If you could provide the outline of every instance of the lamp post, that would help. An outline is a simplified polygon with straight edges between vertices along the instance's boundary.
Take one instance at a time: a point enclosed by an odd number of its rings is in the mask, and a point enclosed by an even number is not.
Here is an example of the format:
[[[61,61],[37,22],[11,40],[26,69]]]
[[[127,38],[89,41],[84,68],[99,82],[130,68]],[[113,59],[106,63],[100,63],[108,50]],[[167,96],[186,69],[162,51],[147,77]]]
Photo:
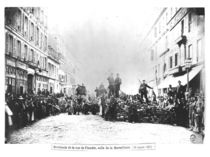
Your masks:
[[[192,62],[191,58],[187,58],[185,61],[187,73],[187,92],[189,92],[189,72]]]

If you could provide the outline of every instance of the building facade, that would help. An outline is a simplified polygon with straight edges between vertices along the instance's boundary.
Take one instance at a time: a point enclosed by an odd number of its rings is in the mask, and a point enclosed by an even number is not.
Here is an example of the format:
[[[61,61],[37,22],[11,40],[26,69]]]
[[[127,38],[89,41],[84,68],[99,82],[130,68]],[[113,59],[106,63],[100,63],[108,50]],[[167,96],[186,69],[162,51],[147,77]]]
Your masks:
[[[47,28],[46,17],[43,9],[39,8],[25,7],[23,8],[12,7],[8,8],[5,8],[5,70],[5,80],[6,90],[13,93],[18,94],[22,94],[27,92],[36,92],[39,88],[43,88],[47,89],[48,80],[47,75],[47,41],[48,43],[47,34]]]
[[[152,79],[154,83],[154,88],[156,88],[159,94],[163,93],[168,88],[169,84],[175,87],[178,85],[178,80],[182,81],[182,85],[186,85],[187,87],[191,88],[195,91],[205,91],[205,82],[204,51],[204,41],[205,33],[204,29],[205,23],[205,19],[204,8],[163,8],[163,9],[148,34],[147,39],[150,43],[147,48],[147,52],[150,53],[150,62],[152,66]]]
[[[60,60],[58,52],[52,47],[49,44],[48,49],[48,67],[49,83],[49,87],[48,89],[50,93],[57,93],[61,92],[59,90],[59,77],[58,73],[60,65]]]

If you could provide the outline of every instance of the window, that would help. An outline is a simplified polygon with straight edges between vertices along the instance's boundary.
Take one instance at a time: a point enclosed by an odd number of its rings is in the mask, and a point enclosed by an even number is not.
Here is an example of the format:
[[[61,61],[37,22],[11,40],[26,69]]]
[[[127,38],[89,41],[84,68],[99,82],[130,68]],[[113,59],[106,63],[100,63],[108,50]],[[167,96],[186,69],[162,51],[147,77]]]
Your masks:
[[[178,64],[178,53],[176,53],[175,56],[175,68]]]
[[[24,26],[24,36],[26,36],[27,38],[28,34],[28,19],[25,15]]]
[[[27,50],[28,51],[27,45],[24,45],[24,57],[26,60],[27,57],[27,52],[28,54]]]
[[[40,39],[41,37],[40,42],[40,49],[44,48],[43,47],[43,35],[44,34],[40,33]]]
[[[155,60],[154,59],[154,50],[151,50],[151,61]]]
[[[166,35],[165,40],[165,49],[169,48],[168,47],[168,37]]]
[[[181,23],[181,35],[185,34],[184,33],[184,20],[182,20]]]
[[[47,49],[47,36],[45,36],[44,43],[44,51],[48,50]]]
[[[165,62],[163,65],[163,73],[167,72],[166,71],[166,67],[167,69],[166,64]]]
[[[172,55],[169,59],[169,64],[171,69],[173,66],[173,58]]]
[[[37,65],[38,61],[37,63],[38,60],[38,56],[37,52],[34,52],[34,62],[37,66],[38,64]]]
[[[200,61],[202,57],[202,50],[201,39],[200,39],[198,40],[197,41],[197,61]]]
[[[192,31],[191,30],[192,24],[192,14],[190,12],[188,15],[188,32]]]
[[[21,43],[18,39],[17,42],[17,57],[21,58]]]
[[[14,53],[13,52],[13,36],[9,35],[9,40],[8,49],[10,54]]]
[[[34,39],[34,25],[35,24],[31,23],[31,28],[30,37],[30,41],[33,41]]]
[[[37,26],[36,35],[36,45],[39,45],[39,28]]]
[[[45,71],[47,67],[47,58],[45,56]]]
[[[16,22],[17,30],[20,31],[21,31],[21,11],[19,9],[16,16],[18,16],[16,18]]]
[[[30,60],[32,62],[34,62],[34,51],[35,50],[31,49]]]
[[[192,44],[188,46],[188,54],[187,58],[191,58],[192,56]]]

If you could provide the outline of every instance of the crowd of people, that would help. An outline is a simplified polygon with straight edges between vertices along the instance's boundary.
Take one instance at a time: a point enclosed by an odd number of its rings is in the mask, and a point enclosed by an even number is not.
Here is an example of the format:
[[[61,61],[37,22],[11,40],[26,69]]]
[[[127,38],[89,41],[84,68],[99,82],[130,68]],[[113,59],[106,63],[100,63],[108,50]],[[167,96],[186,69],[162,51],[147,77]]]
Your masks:
[[[175,89],[170,84],[163,96],[157,96],[151,87],[147,85],[145,80],[142,81],[139,87],[138,95],[127,95],[121,92],[120,91],[121,79],[117,73],[115,80],[112,73],[108,78],[108,86],[107,88],[101,83],[95,90],[96,94],[95,98],[88,95],[84,84],[77,86],[75,95],[67,97],[63,93],[55,94],[49,94],[49,92],[44,91],[40,91],[36,94],[33,93],[16,96],[10,93],[6,93],[5,102],[6,100],[5,125],[6,129],[5,132],[5,136],[8,137],[11,131],[31,124],[43,118],[63,112],[68,112],[69,115],[74,114],[74,115],[83,114],[98,114],[106,120],[115,121],[142,122],[168,124],[186,127],[193,131],[200,133],[204,130],[204,118],[205,103],[204,94],[200,92],[195,92],[190,88],[187,93],[185,88],[179,80],[178,85]],[[148,96],[148,89],[152,89],[152,95]]]
[[[191,88],[187,91],[180,81],[178,81],[178,86],[174,89],[170,84],[167,90],[163,95],[157,97],[155,93],[151,87],[147,85],[145,80],[142,81],[139,87],[139,93],[135,95],[126,95],[122,93],[119,95],[121,80],[118,73],[115,80],[112,73],[108,78],[108,82],[109,84],[107,90],[102,83],[95,91],[96,96],[99,100],[100,108],[99,114],[107,120],[120,120],[132,122],[144,122],[157,123],[168,124],[186,127],[193,131],[200,133],[204,130],[204,102],[205,104],[204,96],[202,92],[193,92]],[[148,88],[152,90],[152,94],[148,97]]]
[[[18,96],[11,93],[6,93],[5,98],[6,107],[5,114],[5,135],[6,139],[10,135],[11,131],[18,129],[31,124],[41,119],[51,115],[55,115],[61,112],[61,108],[58,103],[59,102],[59,98],[63,96],[63,94],[62,93],[58,94],[51,94],[46,95],[46,92],[41,92],[37,94],[28,94],[18,95]]]

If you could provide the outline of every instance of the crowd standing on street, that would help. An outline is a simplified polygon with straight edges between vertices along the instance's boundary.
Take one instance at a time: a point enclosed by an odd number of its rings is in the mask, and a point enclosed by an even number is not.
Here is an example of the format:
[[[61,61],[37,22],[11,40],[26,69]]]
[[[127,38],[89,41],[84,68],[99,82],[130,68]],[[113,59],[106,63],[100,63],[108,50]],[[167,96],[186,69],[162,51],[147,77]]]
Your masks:
[[[139,87],[139,92],[135,95],[127,95],[119,90],[122,82],[118,73],[114,80],[113,73],[108,77],[108,87],[106,88],[102,82],[95,90],[97,96],[90,96],[87,92],[87,90],[84,84],[77,86],[75,95],[67,96],[62,93],[56,94],[50,94],[46,91],[40,91],[36,94],[30,93],[22,95],[16,96],[11,93],[6,93],[5,99],[6,103],[5,107],[5,134],[6,140],[9,136],[11,131],[27,126],[43,118],[67,112],[69,115],[90,114],[96,115],[97,114],[101,116],[106,120],[111,121],[119,121],[138,122],[155,123],[176,125],[188,128],[193,131],[200,133],[203,133],[204,129],[204,121],[205,101],[203,92],[199,91],[195,92],[190,88],[187,93],[185,88],[179,80],[178,85],[175,89],[170,84],[165,94],[157,96],[151,87],[147,85],[145,80],[143,80]],[[152,90],[152,95],[148,95],[148,89]]]
[[[36,94],[31,94],[33,93],[21,95],[18,96],[11,93],[6,93],[5,98],[6,103],[5,118],[5,137],[8,138],[10,134],[13,130],[19,129],[23,127],[27,126],[43,118],[60,113],[62,110],[62,105],[59,105],[59,99],[63,96],[64,96],[62,93],[58,94],[53,94],[51,95],[47,92],[43,91]]]
[[[189,88],[189,91],[186,91],[185,86],[181,85],[181,81],[178,81],[178,85],[174,89],[170,84],[167,90],[163,95],[156,96],[154,89],[147,85],[145,80],[142,81],[139,88],[139,93],[135,95],[127,95],[123,93],[118,94],[120,90],[121,80],[118,73],[115,80],[112,73],[108,78],[108,86],[107,91],[104,87],[102,88],[95,88],[96,96],[99,100],[99,104],[100,108],[99,114],[106,120],[116,121],[118,120],[122,121],[135,122],[144,122],[155,123],[168,124],[180,126],[188,128],[193,131],[199,133],[203,133],[204,129],[204,113],[205,109],[204,105],[205,101],[204,96],[202,91],[197,91],[193,93],[192,88]],[[152,94],[148,97],[148,89],[152,90]]]

